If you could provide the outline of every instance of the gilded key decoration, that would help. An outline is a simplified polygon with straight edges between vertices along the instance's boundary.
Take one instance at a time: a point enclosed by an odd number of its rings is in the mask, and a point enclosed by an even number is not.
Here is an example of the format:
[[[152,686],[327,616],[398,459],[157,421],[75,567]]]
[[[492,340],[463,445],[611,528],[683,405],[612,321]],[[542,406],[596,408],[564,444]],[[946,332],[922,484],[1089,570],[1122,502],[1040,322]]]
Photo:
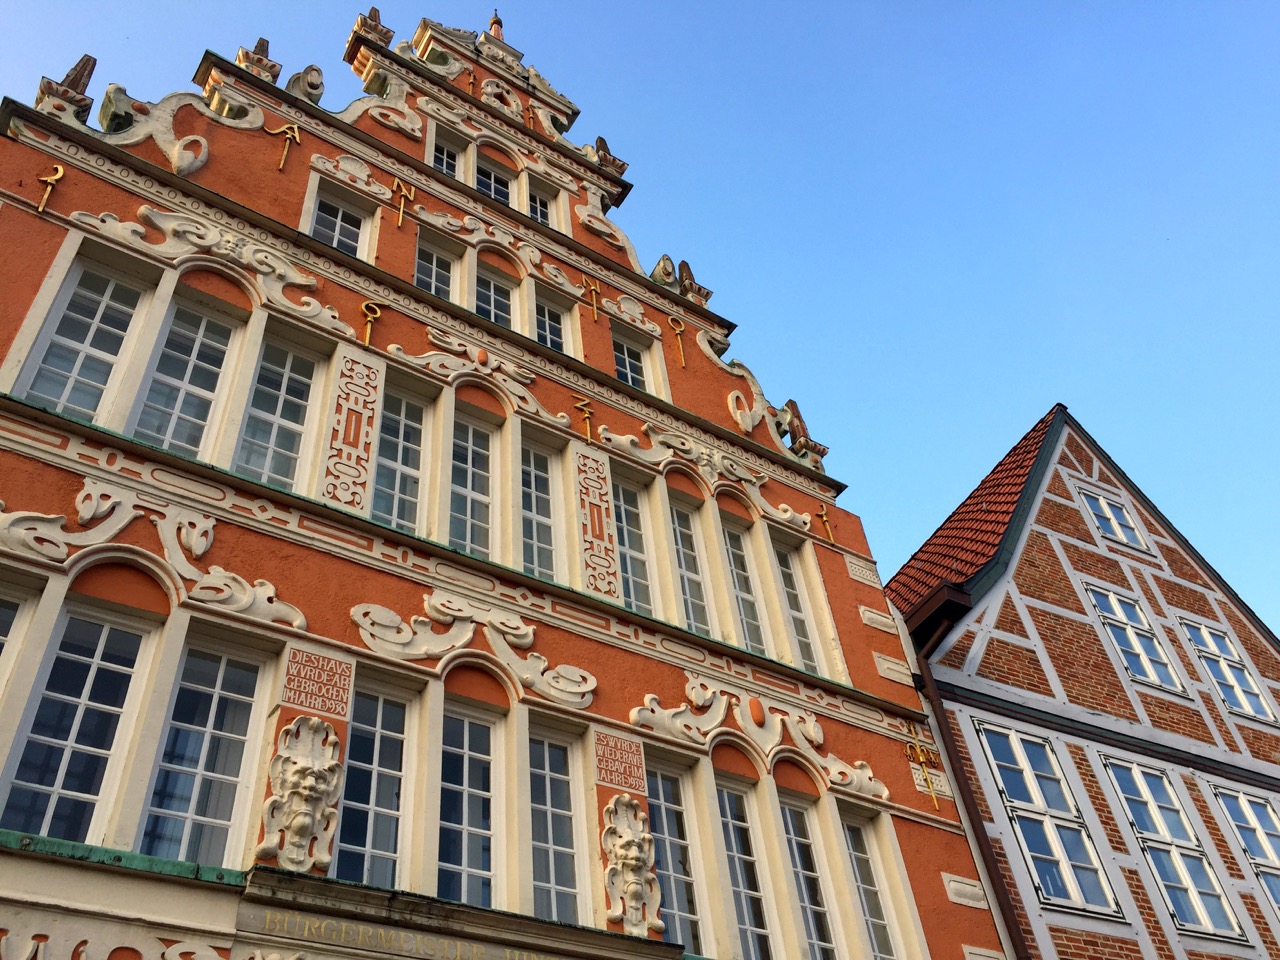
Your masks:
[[[277,170],[283,171],[291,142],[301,145],[300,130],[296,123],[287,123],[274,130],[264,127],[264,132],[270,135],[282,135],[284,139],[284,144]]]
[[[63,166],[59,164],[55,164],[52,173],[38,178],[39,182],[45,183],[46,186],[41,199],[37,207],[37,212],[42,213],[45,209],[48,200],[56,184],[61,180],[64,175],[64,170]]]

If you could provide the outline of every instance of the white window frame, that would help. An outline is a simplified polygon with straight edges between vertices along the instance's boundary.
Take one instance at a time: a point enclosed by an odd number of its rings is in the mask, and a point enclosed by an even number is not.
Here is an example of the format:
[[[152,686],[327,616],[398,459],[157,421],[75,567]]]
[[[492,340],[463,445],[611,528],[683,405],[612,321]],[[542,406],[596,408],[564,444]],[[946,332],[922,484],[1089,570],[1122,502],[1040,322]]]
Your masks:
[[[247,394],[242,401],[237,436],[234,444],[230,468],[233,473],[255,482],[306,495],[314,482],[310,469],[314,446],[320,441],[316,436],[316,422],[322,415],[318,409],[324,405],[328,359],[288,339],[268,332],[259,343]],[[313,369],[301,424],[281,420],[278,411],[270,415],[252,406],[267,348],[275,348],[285,351],[291,359],[296,357],[311,363]],[[264,477],[254,477],[241,470],[241,454],[250,417],[256,414],[273,425],[269,454],[276,450],[275,440],[283,423],[284,429],[298,433],[299,440],[294,473],[287,486],[281,486],[273,481],[269,470]],[[287,369],[292,372],[292,361]]]
[[[373,491],[370,497],[370,516],[374,521],[411,534],[419,534],[423,531],[428,507],[428,468],[431,449],[431,414],[429,402],[420,397],[412,397],[393,386],[386,390],[380,410],[377,438],[374,455]],[[380,511],[379,495],[391,498],[392,511]],[[416,422],[408,420],[406,414],[410,405],[422,413]],[[402,517],[402,504],[413,504],[413,520]],[[405,462],[406,452],[416,450],[417,466]],[[388,422],[393,418],[398,424],[394,437],[387,433]],[[388,409],[391,399],[400,405],[400,413],[394,413]],[[415,427],[418,435],[416,449],[410,442]],[[392,481],[392,488],[385,487],[386,480]],[[394,451],[395,459],[387,456]]]
[[[1086,509],[1092,517],[1096,528],[1103,537],[1132,548],[1146,552],[1150,550],[1145,538],[1126,506],[1119,501],[1087,489],[1077,488],[1085,504]]]
[[[1230,712],[1257,719],[1274,722],[1276,718],[1251,665],[1246,662],[1227,631],[1222,628],[1183,618],[1180,622],[1188,639],[1218,691],[1221,700]]]
[[[233,809],[230,819],[224,822],[227,833],[221,864],[211,864],[181,856],[164,858],[182,862],[195,862],[207,865],[234,867],[241,863],[252,817],[258,812],[252,800],[254,790],[258,785],[257,753],[264,735],[268,698],[275,682],[272,659],[268,655],[237,644],[214,644],[210,638],[201,638],[197,633],[183,644],[161,723],[159,749],[153,761],[137,830],[136,850],[144,851],[144,836],[152,810],[152,802],[163,759],[176,701],[183,683],[183,672],[190,653],[195,651],[227,661],[232,660],[254,666],[257,672],[249,712],[240,769],[235,778]],[[200,781],[207,772],[202,761],[193,769]],[[200,818],[190,811],[174,819],[193,821]],[[205,736],[219,731],[207,726]],[[206,755],[207,743],[202,746],[202,758]],[[185,849],[187,834],[185,830],[183,844]],[[192,810],[197,800],[192,797]]]
[[[703,507],[679,497],[669,490],[669,522],[672,540],[674,581],[682,625],[690,631],[713,637],[718,636],[715,598],[710,587],[715,578],[709,567],[702,521]],[[691,607],[696,604],[701,607],[705,623],[696,623]],[[680,528],[678,514],[688,519],[688,529]],[[691,597],[691,586],[696,588],[699,597]],[[690,559],[697,570],[689,569]]]
[[[590,899],[587,893],[595,866],[584,854],[580,826],[586,817],[581,787],[580,737],[552,730],[531,721],[525,749],[527,758],[524,783],[528,785],[529,850],[530,862],[527,889],[521,894],[530,898],[528,912],[539,919],[572,924],[587,924],[592,920]],[[535,802],[534,771],[532,763],[533,741],[565,750],[566,769],[563,775],[550,775],[565,782],[569,806],[567,817],[569,833],[568,846],[554,843],[554,837],[549,837],[550,843],[540,843],[535,839],[533,823],[541,811],[550,814],[550,805],[540,805]],[[533,864],[540,846],[553,856],[555,848],[570,855],[574,882],[572,887],[560,887],[553,866],[551,882],[538,883],[536,868]],[[538,887],[551,888],[553,897],[558,890],[569,897],[574,914],[573,918],[560,916],[563,904],[553,899],[553,908],[550,917],[538,912]]]
[[[810,582],[806,552],[803,544],[791,545],[771,536],[769,544],[778,585],[781,612],[795,664],[814,675],[822,675],[825,667],[817,618],[809,588]]]
[[[339,252],[372,263],[374,259],[380,215],[380,205],[328,179],[313,170],[300,222],[300,231]],[[351,216],[359,218],[358,235],[353,253],[317,235],[318,218],[321,214],[320,205],[323,200]]]
[[[1241,928],[1233,908],[1167,772],[1115,757],[1104,756],[1103,760],[1129,825],[1145,854],[1153,877],[1171,917],[1178,928],[1210,935],[1240,939]],[[1206,905],[1206,895],[1220,900],[1228,925],[1216,926]],[[1194,919],[1180,917],[1173,890],[1182,890]],[[1125,771],[1129,780],[1137,789],[1137,793],[1127,793],[1117,770]],[[1196,867],[1187,868],[1198,863],[1201,881],[1207,880],[1212,890],[1201,889],[1196,883]],[[1152,782],[1160,784],[1164,797],[1158,796],[1152,789]],[[1138,824],[1138,808],[1147,825]]]
[[[558,582],[563,580],[564,557],[565,551],[560,508],[563,496],[560,473],[560,455],[554,449],[532,437],[522,437],[519,446],[520,467],[519,472],[519,509],[520,522],[515,565],[531,576]],[[550,538],[546,547],[552,556],[549,568],[542,567],[535,561],[531,568],[527,554],[530,547],[529,526],[544,528]],[[526,457],[545,457],[547,490],[544,497],[526,489],[527,470]],[[545,500],[545,514],[528,508],[531,499],[535,502]],[[536,558],[540,545],[534,541],[533,550]]]
[[[32,735],[37,712],[49,688],[49,682],[71,618],[83,619],[108,629],[118,629],[139,636],[138,651],[129,670],[130,677],[124,701],[116,714],[118,720],[111,744],[106,749],[107,760],[93,802],[93,808],[83,837],[67,839],[92,845],[102,845],[118,814],[116,807],[128,764],[127,752],[118,746],[128,742],[146,705],[146,689],[159,626],[153,622],[120,614],[96,605],[68,601],[62,605],[55,620],[40,667],[0,772],[0,814],[7,807],[16,778],[20,759]],[[53,796],[64,793],[65,758],[59,762],[58,787]],[[88,684],[87,678],[78,699],[77,722],[82,718]],[[72,732],[68,731],[63,743],[70,744]],[[51,815],[47,806],[43,820]],[[26,831],[48,836],[42,831]]]
[[[654,540],[649,515],[647,489],[615,474],[612,480],[611,505],[613,511],[619,563],[619,581],[622,605],[628,609],[646,616],[655,616],[658,587],[655,578],[653,548]],[[634,504],[625,501],[629,497],[634,499]]]
[[[618,329],[615,325],[612,331],[612,339],[614,359],[614,375],[621,382],[648,393],[657,394],[650,346]]]
[[[498,485],[503,477],[501,458],[501,428],[475,417],[462,413],[456,413],[449,430],[446,448],[448,452],[449,481],[446,487],[443,539],[451,548],[483,559],[496,560],[501,556]],[[488,470],[483,474],[486,480],[487,492],[476,490],[475,477],[481,474],[474,466],[476,447],[474,437],[480,433],[488,438]],[[468,430],[465,447],[468,452],[467,463],[457,461],[460,428]],[[474,538],[475,528],[481,526],[487,531],[487,542],[481,547]],[[487,512],[487,519],[482,523],[474,518],[472,508],[481,504]],[[459,467],[465,471],[466,485],[460,486],[455,482],[454,473]],[[455,516],[464,524],[464,536],[454,537]],[[456,505],[466,506],[465,516],[456,512]]]
[[[1216,784],[1213,789],[1243,851],[1276,909],[1280,911],[1280,815],[1273,800]]]
[[[511,207],[518,194],[519,173],[508,169],[487,157],[477,156],[474,186],[477,191],[500,206]],[[505,198],[498,195],[501,191],[507,193]],[[497,184],[498,179],[504,182],[504,187]],[[488,185],[483,182],[487,177]]]
[[[772,652],[772,641],[768,610],[763,600],[764,585],[755,561],[754,538],[749,524],[721,513],[721,547],[724,553],[727,591],[733,610],[732,622],[736,646],[760,656],[770,656]]]
[[[431,147],[431,153],[429,162],[433,169],[455,180],[461,180],[465,170],[466,147],[449,138],[441,135],[438,130]]]
[[[837,914],[839,903],[831,895],[828,864],[822,848],[816,805],[813,801],[781,796],[779,800],[779,814],[782,825],[782,837],[790,869],[793,898],[803,925],[797,932],[804,938],[809,960],[837,960],[840,938]]]
[[[439,241],[435,234],[420,226],[418,241],[415,251],[414,284],[421,290],[451,302],[458,302],[458,292],[462,271],[462,255]],[[448,269],[447,282],[443,284],[443,293],[435,275],[438,271],[437,260],[445,263]],[[423,264],[424,254],[432,257],[430,284],[424,283]]]
[[[699,800],[690,781],[690,771],[646,757],[646,790],[651,829],[654,835],[655,871],[661,891],[661,912],[666,924],[663,934],[664,942],[683,943],[687,951],[695,955],[709,954],[713,948],[715,938],[706,886],[701,875],[699,855],[701,848],[698,832],[699,823],[694,806]],[[675,907],[672,884],[678,879],[692,890],[692,912]],[[685,871],[678,874],[666,860],[673,845],[684,847]],[[669,831],[664,830],[670,814],[678,817],[674,822],[683,825],[685,836],[674,839]],[[669,800],[659,778],[675,783],[679,794],[679,804]],[[683,933],[691,925],[696,939],[691,943]],[[661,796],[656,800],[654,794],[655,781],[659,784]],[[651,751],[646,744],[646,755]]]
[[[723,866],[723,874],[734,910],[731,922],[736,941],[735,949],[741,949],[741,960],[772,960],[778,931],[769,927],[771,921],[776,925],[776,918],[769,908],[770,886],[764,881],[768,874],[767,850],[761,842],[760,813],[754,801],[756,786],[719,778],[715,782],[716,821],[721,830],[727,862]],[[752,927],[743,911],[745,900],[757,899],[766,926]],[[735,859],[750,860],[755,866],[756,890],[738,885],[743,878],[741,867],[735,865]],[[732,811],[727,810],[725,796],[741,798],[744,820],[732,819]],[[744,831],[750,851],[744,854],[742,846],[730,833],[731,823]],[[765,944],[762,950],[758,945],[761,938]]]
[[[521,282],[499,271],[482,268],[477,270],[473,287],[473,309],[478,317],[505,329],[516,331],[518,319],[520,315],[520,294]],[[505,322],[501,319],[498,309],[500,305],[498,294],[500,290],[506,293],[506,309]],[[488,288],[484,292],[490,302],[484,309],[490,314],[486,316],[481,303],[482,283]]]
[[[1086,583],[1084,587],[1106,634],[1109,638],[1128,674],[1132,679],[1166,690],[1182,693],[1185,687],[1151,620],[1138,600],[1107,588]],[[1167,673],[1168,683],[1161,678],[1161,673]],[[1132,616],[1127,612],[1126,606],[1134,611]],[[1119,638],[1118,633],[1124,635],[1124,640]]]
[[[410,836],[411,820],[405,813],[419,809],[412,803],[413,775],[409,746],[414,740],[417,697],[409,692],[367,682],[358,676],[353,687],[350,726],[345,760],[347,768],[342,799],[339,803],[339,815],[329,876],[389,889],[404,889],[412,840]],[[346,842],[344,836],[348,804],[359,806],[375,816],[394,817],[397,823],[395,851],[375,850],[372,844],[374,817],[367,819],[363,844]],[[378,800],[380,785],[377,778],[388,768],[382,765],[382,745],[388,740],[400,740],[401,748],[397,809],[393,810]],[[353,766],[370,771],[370,796],[368,802],[356,802],[347,797]],[[357,726],[373,732],[373,762],[364,762],[354,757],[354,730]],[[404,706],[403,729],[398,735],[393,731],[383,730],[385,705],[388,700]],[[377,727],[356,720],[356,697],[377,698]],[[362,858],[359,879],[338,876],[346,852]],[[372,857],[391,864],[392,876],[390,883],[383,883],[373,877]]]
[[[841,839],[857,898],[859,920],[866,933],[869,950],[868,960],[901,960],[906,956],[894,899],[894,893],[905,893],[905,878],[896,884],[887,877],[876,829],[872,821],[845,815],[840,820]],[[862,850],[854,850],[853,837],[858,837]]]
[[[441,715],[440,745],[436,753],[439,765],[438,788],[435,816],[431,823],[435,836],[431,847],[435,855],[428,868],[433,871],[429,892],[440,898],[490,909],[507,908],[504,892],[509,838],[504,828],[503,795],[507,788],[505,758],[503,754],[504,728],[508,720],[501,715],[478,709],[450,698],[444,702]],[[466,724],[481,723],[489,729],[489,821],[487,829],[479,832],[489,837],[489,904],[479,905],[467,899],[468,868],[466,850],[467,831],[463,832],[464,863],[455,871],[462,875],[462,898],[455,900],[441,892],[439,883],[441,870],[440,838],[445,822],[443,817],[444,789],[444,723],[451,717],[463,720]],[[463,767],[469,791],[469,726],[466,726],[468,742],[465,746]],[[464,790],[462,807],[466,810],[469,793]],[[475,869],[474,874],[483,878],[486,871]]]
[[[1072,790],[1050,740],[979,720],[974,722],[982,748],[1027,868],[1028,875],[1042,904],[1114,916],[1121,915],[1117,899]],[[1029,799],[1010,796],[1002,771],[1005,767],[1017,770]],[[1079,877],[1096,872],[1099,890],[1106,903],[1091,902]],[[1005,737],[1009,743],[1014,763],[998,759],[989,735]],[[1053,870],[1064,892],[1060,895],[1049,892],[1037,862],[1046,863],[1046,871]],[[1051,769],[1038,769],[1027,753],[1027,743],[1042,749]],[[1029,838],[1023,824],[1038,824],[1039,838]],[[1060,799],[1050,797],[1042,783],[1055,783]],[[1064,836],[1075,837],[1079,843],[1074,853],[1076,860]],[[1033,850],[1032,843],[1041,837],[1048,849]]]

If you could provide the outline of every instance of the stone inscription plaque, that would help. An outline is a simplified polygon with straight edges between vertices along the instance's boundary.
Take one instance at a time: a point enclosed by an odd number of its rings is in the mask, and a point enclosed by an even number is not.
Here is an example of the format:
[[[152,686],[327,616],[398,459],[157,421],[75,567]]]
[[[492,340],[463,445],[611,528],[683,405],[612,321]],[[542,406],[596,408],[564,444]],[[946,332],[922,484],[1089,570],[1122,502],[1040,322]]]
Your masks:
[[[643,797],[647,793],[643,747],[639,741],[598,730],[595,734],[596,781],[601,784],[618,788]]]
[[[427,960],[570,960],[564,955],[497,943],[485,943],[431,932],[356,920],[341,919],[292,910],[245,904],[241,909],[238,924],[240,932],[272,939],[276,948],[280,940],[300,942],[313,947],[335,946],[368,954],[383,954]]]
[[[330,715],[342,719],[347,718],[353,675],[353,666],[351,662],[330,657],[292,645],[288,652],[286,675],[281,699],[283,703],[297,706],[306,711]]]

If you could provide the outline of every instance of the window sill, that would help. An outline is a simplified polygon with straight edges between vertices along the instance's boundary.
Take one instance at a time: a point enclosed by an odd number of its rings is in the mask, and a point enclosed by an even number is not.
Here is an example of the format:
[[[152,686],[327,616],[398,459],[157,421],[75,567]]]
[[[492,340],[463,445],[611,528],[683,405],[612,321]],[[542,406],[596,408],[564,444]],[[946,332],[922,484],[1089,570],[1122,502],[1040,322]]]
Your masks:
[[[79,862],[164,875],[169,877],[242,887],[246,885],[246,875],[244,871],[155,857],[83,843],[52,838],[0,829],[0,851],[12,851],[39,856],[71,860]]]

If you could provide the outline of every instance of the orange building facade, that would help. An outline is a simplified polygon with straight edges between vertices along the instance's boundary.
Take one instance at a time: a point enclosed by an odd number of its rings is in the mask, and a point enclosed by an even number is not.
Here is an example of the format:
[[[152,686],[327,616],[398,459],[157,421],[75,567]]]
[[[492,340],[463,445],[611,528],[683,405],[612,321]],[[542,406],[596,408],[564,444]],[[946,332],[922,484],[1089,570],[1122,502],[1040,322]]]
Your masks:
[[[746,367],[722,360],[733,325],[707,308],[710,292],[666,255],[648,272],[609,215],[631,188],[603,139],[583,148],[564,138],[578,111],[503,39],[500,21],[478,35],[427,21],[398,46],[374,10],[358,18],[345,55],[369,94],[336,113],[321,106],[322,70],[310,66],[283,82],[266,44],[200,62],[197,91],[141,102],[113,84],[91,129],[87,60],[60,82],[43,79],[34,109],[6,99],[0,111],[0,235],[7,279],[0,319],[0,728],[11,733],[0,766],[0,950],[6,960],[311,958],[392,955],[430,958],[704,957],[989,960],[1005,954],[909,665],[906,633],[890,611],[858,518],[843,509],[795,404],[771,405]]]
[[[890,581],[886,589],[920,648],[926,690],[946,724],[942,736],[992,877],[1001,878],[996,898],[1010,931],[1014,956],[1039,960],[1147,959],[1154,960],[1260,960],[1280,955],[1280,647],[1274,635],[1061,404],[1032,428]]]

